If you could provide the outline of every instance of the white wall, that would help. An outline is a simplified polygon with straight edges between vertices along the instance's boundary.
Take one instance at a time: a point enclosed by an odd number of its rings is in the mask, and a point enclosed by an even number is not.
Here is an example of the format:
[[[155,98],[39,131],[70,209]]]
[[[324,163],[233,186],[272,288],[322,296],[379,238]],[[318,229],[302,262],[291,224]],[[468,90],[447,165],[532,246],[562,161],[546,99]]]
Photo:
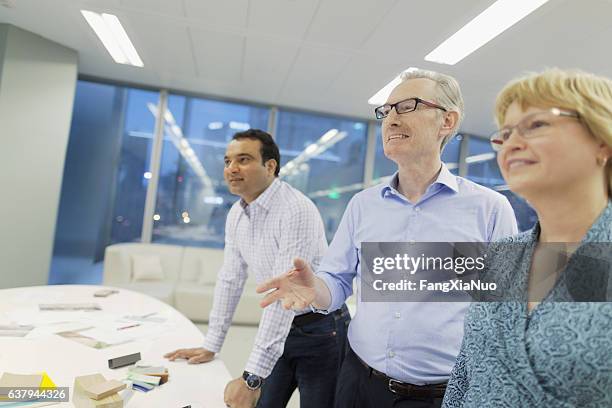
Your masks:
[[[77,75],[77,52],[11,25],[0,24],[0,288],[47,284],[65,156],[67,146]]]

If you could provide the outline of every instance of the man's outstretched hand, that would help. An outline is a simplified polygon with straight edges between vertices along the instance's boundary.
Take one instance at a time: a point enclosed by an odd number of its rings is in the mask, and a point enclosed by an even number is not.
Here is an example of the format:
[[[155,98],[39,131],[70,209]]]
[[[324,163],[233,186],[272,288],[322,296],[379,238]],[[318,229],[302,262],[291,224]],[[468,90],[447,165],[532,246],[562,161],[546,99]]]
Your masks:
[[[269,280],[260,285],[256,289],[257,293],[263,293],[273,289],[273,291],[267,294],[260,303],[261,307],[266,307],[275,302],[281,299],[283,308],[289,310],[289,309],[300,310],[307,308],[315,299],[316,295],[316,278],[310,266],[301,258],[297,258],[293,260],[294,268],[287,272],[279,276]]]

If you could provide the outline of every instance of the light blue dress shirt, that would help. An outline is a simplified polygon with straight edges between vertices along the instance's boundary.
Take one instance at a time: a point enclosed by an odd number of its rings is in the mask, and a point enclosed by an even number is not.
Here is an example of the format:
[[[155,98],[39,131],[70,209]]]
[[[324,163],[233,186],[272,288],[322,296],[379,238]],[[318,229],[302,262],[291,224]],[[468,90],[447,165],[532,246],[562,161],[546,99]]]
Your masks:
[[[317,271],[317,276],[324,280],[331,292],[331,311],[338,309],[353,292],[353,279],[357,277],[357,311],[349,327],[349,343],[357,355],[371,367],[399,381],[420,385],[447,381],[459,352],[463,334],[464,316],[470,304],[461,302],[449,303],[419,302],[362,302],[360,294],[361,242],[489,242],[517,233],[517,225],[512,207],[504,196],[461,177],[455,176],[443,165],[438,177],[417,203],[412,203],[397,191],[398,177],[397,172],[390,181],[364,190],[356,194],[349,203],[333,240]]]

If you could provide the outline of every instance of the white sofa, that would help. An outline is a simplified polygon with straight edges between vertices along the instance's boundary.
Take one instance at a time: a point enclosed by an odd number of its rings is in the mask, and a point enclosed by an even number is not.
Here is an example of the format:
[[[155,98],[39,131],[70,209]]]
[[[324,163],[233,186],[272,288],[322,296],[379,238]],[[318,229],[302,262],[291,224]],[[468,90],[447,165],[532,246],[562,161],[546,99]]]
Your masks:
[[[217,274],[223,262],[223,250],[219,249],[201,248],[162,244],[124,243],[112,245],[106,248],[104,262],[103,284],[145,293],[173,306],[191,320],[201,322],[207,322],[210,313]],[[255,293],[255,281],[250,276],[247,281],[233,321],[240,324],[258,324],[262,313],[259,303],[261,296]],[[149,261],[153,269],[161,264],[162,279],[147,280],[142,268],[142,260]],[[140,262],[137,267],[135,272],[135,262]]]

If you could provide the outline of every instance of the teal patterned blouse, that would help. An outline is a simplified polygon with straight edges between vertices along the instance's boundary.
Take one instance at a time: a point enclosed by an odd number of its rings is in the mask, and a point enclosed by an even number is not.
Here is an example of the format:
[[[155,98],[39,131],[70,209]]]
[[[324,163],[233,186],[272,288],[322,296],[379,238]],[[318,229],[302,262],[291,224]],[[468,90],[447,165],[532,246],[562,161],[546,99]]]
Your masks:
[[[612,241],[612,202],[610,202],[591,228],[554,286],[542,302],[529,313],[526,302],[518,301],[473,303],[466,316],[463,343],[444,398],[443,407],[536,407],[573,408],[612,407],[612,307],[609,280],[597,286],[602,287],[605,301],[595,302],[567,301],[568,290],[565,283],[574,258],[589,243],[609,243],[595,247],[602,252],[596,255],[610,263],[612,257],[609,248]],[[532,230],[501,241],[491,246],[493,256],[489,258],[491,272],[499,277],[508,288],[526,293],[532,253],[539,236],[539,224]],[[524,251],[500,250],[514,243],[523,244]],[[579,274],[589,272],[584,270],[578,270]]]

